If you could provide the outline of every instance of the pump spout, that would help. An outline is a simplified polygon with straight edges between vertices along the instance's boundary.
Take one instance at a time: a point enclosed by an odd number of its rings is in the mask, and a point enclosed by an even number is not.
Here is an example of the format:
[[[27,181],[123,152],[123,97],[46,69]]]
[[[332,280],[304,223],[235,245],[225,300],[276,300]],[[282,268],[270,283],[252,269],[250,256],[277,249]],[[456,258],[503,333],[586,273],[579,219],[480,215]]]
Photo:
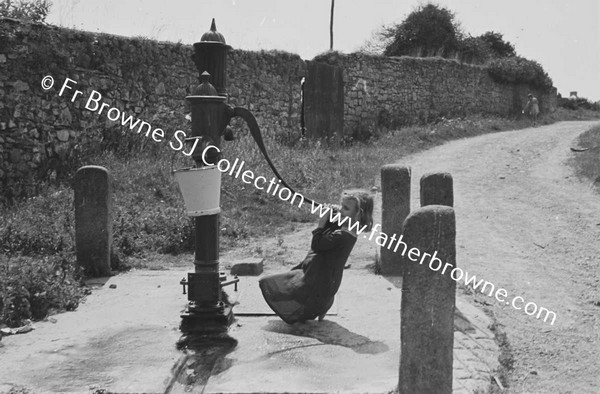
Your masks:
[[[253,114],[248,109],[241,107],[233,107],[233,117],[240,117],[245,121],[252,135],[260,150],[276,177],[280,180],[282,185],[289,189],[294,194],[295,190],[287,184],[278,172],[268,155],[257,121]],[[314,205],[320,205],[317,203],[312,200],[305,197],[305,201]]]

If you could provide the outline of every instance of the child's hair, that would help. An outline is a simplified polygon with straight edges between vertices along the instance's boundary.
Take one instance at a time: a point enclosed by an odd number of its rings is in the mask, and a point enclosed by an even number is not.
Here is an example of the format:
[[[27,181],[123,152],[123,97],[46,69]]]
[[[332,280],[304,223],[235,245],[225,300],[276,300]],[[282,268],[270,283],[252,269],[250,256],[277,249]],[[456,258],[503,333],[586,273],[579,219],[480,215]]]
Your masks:
[[[344,190],[342,193],[342,200],[347,199],[351,199],[356,201],[358,210],[359,210],[358,216],[358,220],[361,226],[367,226],[366,231],[370,231],[372,227],[373,223],[373,211],[374,203],[373,198],[369,192],[365,190],[361,189],[352,189],[350,190]]]

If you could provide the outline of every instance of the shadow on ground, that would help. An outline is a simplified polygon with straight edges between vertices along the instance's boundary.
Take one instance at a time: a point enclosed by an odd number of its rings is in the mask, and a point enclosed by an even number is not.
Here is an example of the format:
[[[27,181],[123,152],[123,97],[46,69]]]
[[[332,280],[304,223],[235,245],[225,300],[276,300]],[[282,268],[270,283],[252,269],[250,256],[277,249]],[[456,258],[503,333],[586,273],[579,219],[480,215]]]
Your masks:
[[[355,333],[347,329],[335,322],[325,320],[320,322],[316,321],[309,321],[303,324],[298,324],[290,325],[284,322],[277,320],[271,320],[264,329],[271,332],[313,338],[323,343],[323,344],[341,346],[349,348],[358,353],[365,354],[377,354],[385,352],[389,350],[388,346],[382,342],[378,341],[373,341],[367,337]]]

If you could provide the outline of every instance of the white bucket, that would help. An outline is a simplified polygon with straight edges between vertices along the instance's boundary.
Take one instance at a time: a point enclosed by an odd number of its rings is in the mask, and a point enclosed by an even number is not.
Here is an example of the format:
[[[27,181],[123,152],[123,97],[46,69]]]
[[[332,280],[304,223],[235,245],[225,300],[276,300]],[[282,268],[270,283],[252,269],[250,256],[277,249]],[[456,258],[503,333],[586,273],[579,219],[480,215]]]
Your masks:
[[[216,214],[220,212],[220,201],[221,173],[215,165],[211,167],[189,168],[174,171],[181,192],[183,196],[188,216],[203,216]]]

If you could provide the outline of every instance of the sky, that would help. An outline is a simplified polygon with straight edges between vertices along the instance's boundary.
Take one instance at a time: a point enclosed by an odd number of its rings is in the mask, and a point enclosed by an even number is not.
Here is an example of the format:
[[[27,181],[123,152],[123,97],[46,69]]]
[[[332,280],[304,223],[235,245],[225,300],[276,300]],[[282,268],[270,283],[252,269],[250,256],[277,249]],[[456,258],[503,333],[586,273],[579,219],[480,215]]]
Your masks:
[[[132,37],[141,36],[162,41],[194,43],[209,29],[212,18],[216,19],[217,28],[232,47],[245,50],[276,49],[296,53],[308,60],[329,49],[330,0],[170,0],[166,1],[146,0],[52,0],[52,9],[46,21],[51,24],[94,32],[102,32]],[[540,63],[553,80],[558,92],[567,97],[571,91],[577,91],[579,96],[595,101],[600,100],[600,0],[438,0],[433,3],[447,8],[454,13],[464,32],[476,36],[489,31],[499,32],[516,47],[517,54]],[[424,1],[402,0],[336,0],[334,13],[334,50],[349,53],[356,51],[382,26],[400,22]]]

